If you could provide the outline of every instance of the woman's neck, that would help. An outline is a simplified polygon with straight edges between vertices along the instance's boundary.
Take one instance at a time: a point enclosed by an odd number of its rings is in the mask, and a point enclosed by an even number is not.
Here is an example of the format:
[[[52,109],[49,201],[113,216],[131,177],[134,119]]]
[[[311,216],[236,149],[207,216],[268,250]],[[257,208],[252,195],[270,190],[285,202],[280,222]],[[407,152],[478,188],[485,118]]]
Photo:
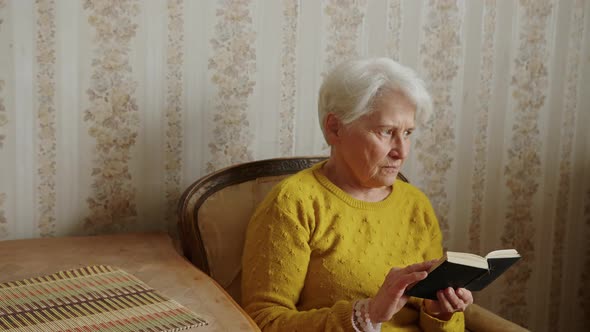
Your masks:
[[[392,186],[373,188],[365,187],[351,180],[355,178],[348,169],[339,165],[331,156],[320,170],[325,177],[335,185],[355,199],[367,202],[378,202],[383,200],[388,197],[392,190]]]

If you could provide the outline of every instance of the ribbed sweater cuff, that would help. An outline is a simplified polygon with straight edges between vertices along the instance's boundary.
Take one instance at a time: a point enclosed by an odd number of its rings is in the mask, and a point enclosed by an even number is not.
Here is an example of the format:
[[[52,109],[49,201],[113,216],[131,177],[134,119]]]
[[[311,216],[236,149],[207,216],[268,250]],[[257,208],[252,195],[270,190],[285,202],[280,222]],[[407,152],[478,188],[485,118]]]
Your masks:
[[[352,320],[351,321],[353,309],[352,306],[352,302],[348,301],[337,301],[333,306],[333,311],[339,321],[341,326],[345,327],[345,331],[353,331]]]

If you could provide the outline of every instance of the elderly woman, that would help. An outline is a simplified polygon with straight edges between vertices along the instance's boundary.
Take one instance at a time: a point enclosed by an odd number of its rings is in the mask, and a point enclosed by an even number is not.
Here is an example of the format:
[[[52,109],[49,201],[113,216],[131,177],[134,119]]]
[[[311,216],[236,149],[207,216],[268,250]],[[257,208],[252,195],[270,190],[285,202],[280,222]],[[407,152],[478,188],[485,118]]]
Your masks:
[[[442,256],[442,237],[436,217],[429,200],[420,190],[396,178],[410,151],[410,138],[417,122],[424,121],[431,109],[431,99],[422,82],[413,71],[387,58],[346,61],[326,76],[320,91],[318,112],[323,134],[331,149],[329,159],[282,181],[269,194],[257,209],[248,226],[243,259],[242,299],[244,308],[263,331],[464,331],[463,311],[474,299],[467,289],[445,289],[438,292],[436,301],[408,297],[403,293],[410,285],[425,278],[434,260]]]

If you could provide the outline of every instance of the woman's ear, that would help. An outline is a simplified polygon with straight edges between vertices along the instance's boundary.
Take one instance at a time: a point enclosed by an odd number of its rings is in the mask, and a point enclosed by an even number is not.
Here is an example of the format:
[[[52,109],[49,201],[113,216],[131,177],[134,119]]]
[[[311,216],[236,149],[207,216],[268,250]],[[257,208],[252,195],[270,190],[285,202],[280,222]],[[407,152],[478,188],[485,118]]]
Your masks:
[[[331,146],[335,144],[340,138],[340,131],[342,124],[340,120],[332,113],[328,113],[325,118],[324,122],[324,126],[326,137],[327,143]]]

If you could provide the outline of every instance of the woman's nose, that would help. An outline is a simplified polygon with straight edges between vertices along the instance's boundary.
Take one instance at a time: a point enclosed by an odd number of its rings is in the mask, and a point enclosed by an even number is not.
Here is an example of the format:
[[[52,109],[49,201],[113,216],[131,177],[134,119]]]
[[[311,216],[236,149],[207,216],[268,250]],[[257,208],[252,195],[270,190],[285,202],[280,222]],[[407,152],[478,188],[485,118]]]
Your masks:
[[[389,156],[394,159],[404,159],[407,157],[409,150],[407,144],[409,143],[402,139],[400,140],[395,139],[397,140],[392,140],[392,144],[389,152]]]

